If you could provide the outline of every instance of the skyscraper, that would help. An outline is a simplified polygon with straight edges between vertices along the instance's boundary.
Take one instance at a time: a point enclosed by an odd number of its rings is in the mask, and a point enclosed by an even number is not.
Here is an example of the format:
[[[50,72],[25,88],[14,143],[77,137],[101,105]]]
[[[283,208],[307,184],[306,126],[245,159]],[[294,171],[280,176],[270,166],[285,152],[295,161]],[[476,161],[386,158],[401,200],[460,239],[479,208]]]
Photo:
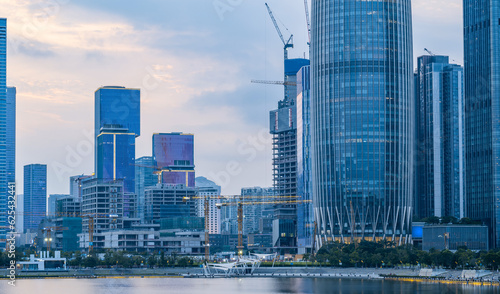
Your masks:
[[[96,178],[100,179],[109,180],[123,179],[124,189],[124,193],[133,193],[135,189],[134,176],[135,178],[135,138],[140,136],[140,90],[114,86],[100,87],[95,93],[95,139],[96,151],[95,162]]]
[[[135,174],[135,191],[137,195],[137,201],[138,213],[137,217],[144,221],[145,196],[144,191],[146,187],[155,186],[158,182],[158,175],[155,174],[154,163],[153,157],[149,156],[147,156],[136,159]]]
[[[47,190],[47,166],[44,164],[32,164],[24,166],[24,213],[25,211],[24,220],[24,229],[33,231],[37,229],[42,219],[44,219],[46,214]]]
[[[48,203],[47,208],[47,215],[52,217],[56,215],[57,203],[57,201],[63,198],[67,198],[71,196],[67,194],[50,194],[47,202]]]
[[[311,138],[310,134],[311,130],[310,125],[310,66],[304,66],[299,71],[297,75],[297,101],[296,105],[297,109],[297,195],[300,195],[302,200],[312,200],[311,185],[311,171],[310,142]],[[312,203],[305,203],[297,206],[297,237],[298,253],[303,254],[310,250],[312,243],[312,237],[314,229],[314,221]]]
[[[491,248],[500,247],[500,209],[498,205],[500,200],[500,64],[498,60],[500,53],[500,2],[487,0],[463,0],[464,17],[464,59],[465,81],[465,100],[466,174],[466,217],[481,220],[489,226],[491,235],[490,236]]]
[[[412,210],[414,129],[414,118],[411,4],[411,0],[383,1],[374,0],[358,1],[330,0],[313,0],[312,6],[311,73],[311,139],[313,200],[316,220],[318,225],[318,246],[327,241],[349,242],[353,240],[392,240],[399,244],[411,241],[410,228]]]
[[[7,115],[7,99],[6,76],[6,68],[7,20],[4,18],[0,18],[0,206],[2,211],[7,211],[8,195],[8,165],[9,167],[8,158],[8,148]],[[5,249],[6,243],[6,236],[8,224],[7,221],[7,215],[0,215],[0,247]]]
[[[449,64],[448,56],[434,56],[419,56],[417,71],[415,75],[416,123],[416,139],[416,174],[415,215],[420,218],[435,216],[439,217],[450,216],[458,218],[464,217],[464,191],[465,187],[464,178],[465,174],[464,169],[464,110],[463,87],[463,69],[460,65]]]
[[[167,184],[182,184],[188,187],[195,187],[194,142],[194,135],[190,134],[176,133],[160,133],[153,135],[153,157],[156,169],[161,173],[161,182]]]

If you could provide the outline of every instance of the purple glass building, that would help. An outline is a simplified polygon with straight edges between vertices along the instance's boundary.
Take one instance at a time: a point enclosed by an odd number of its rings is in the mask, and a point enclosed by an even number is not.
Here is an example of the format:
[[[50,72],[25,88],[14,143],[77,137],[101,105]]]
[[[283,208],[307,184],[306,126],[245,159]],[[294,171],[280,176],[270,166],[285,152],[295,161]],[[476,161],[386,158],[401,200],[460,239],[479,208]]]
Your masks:
[[[195,187],[194,152],[194,135],[190,134],[176,133],[162,133],[153,135],[153,154],[155,167],[161,172],[161,181],[165,184],[183,184],[189,187]]]

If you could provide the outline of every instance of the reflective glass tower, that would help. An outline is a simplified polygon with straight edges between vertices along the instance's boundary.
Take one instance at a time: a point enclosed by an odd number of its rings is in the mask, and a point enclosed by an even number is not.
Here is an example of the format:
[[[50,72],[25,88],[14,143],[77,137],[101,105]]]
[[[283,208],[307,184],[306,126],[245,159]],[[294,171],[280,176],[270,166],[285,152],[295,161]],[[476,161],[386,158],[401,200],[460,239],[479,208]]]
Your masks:
[[[414,118],[412,40],[411,0],[382,1],[376,0],[313,0],[312,5],[311,78],[311,119],[312,187],[315,218],[318,226],[318,246],[327,241],[351,242],[355,240],[394,240],[398,245],[411,241],[410,226],[412,212],[414,128]]]
[[[473,219],[478,219],[488,224],[490,231],[491,248],[500,246],[500,187],[500,2],[488,0],[463,0],[464,16],[464,54],[465,88],[466,178],[466,216]]]
[[[465,154],[464,141],[464,110],[463,87],[463,69],[460,65],[449,64],[448,56],[435,56],[422,56],[418,58],[418,65],[415,77],[416,109],[416,160],[415,215],[419,218],[452,216],[458,218],[464,217],[464,191],[465,187],[464,176],[464,158]]]
[[[190,134],[176,133],[162,133],[153,135],[153,157],[156,169],[161,173],[161,183],[168,184],[182,184],[188,187],[195,187],[195,176],[194,153],[194,135]]]
[[[7,211],[8,187],[8,172],[7,170],[8,164],[7,119],[7,100],[6,77],[6,68],[7,20],[4,18],[0,18],[0,207],[1,211]],[[0,244],[1,248],[5,248],[6,236],[6,229],[8,226],[6,213],[5,215],[0,215]]]
[[[37,229],[41,221],[45,218],[46,212],[47,190],[47,166],[43,164],[32,164],[24,166],[24,213],[25,211],[24,220],[24,229],[33,231]]]
[[[312,200],[311,185],[311,167],[310,146],[311,142],[310,113],[310,66],[303,66],[297,74],[297,92],[298,92],[296,105],[297,109],[297,195],[301,195],[303,200]],[[312,239],[314,224],[313,212],[311,203],[297,205],[297,234],[298,254],[304,254],[312,245]]]
[[[95,163],[96,175],[97,179],[112,180],[123,179],[124,187],[124,193],[134,193],[135,189],[135,138],[140,136],[140,90],[113,86],[106,86],[98,89],[95,93],[95,140],[96,150]]]

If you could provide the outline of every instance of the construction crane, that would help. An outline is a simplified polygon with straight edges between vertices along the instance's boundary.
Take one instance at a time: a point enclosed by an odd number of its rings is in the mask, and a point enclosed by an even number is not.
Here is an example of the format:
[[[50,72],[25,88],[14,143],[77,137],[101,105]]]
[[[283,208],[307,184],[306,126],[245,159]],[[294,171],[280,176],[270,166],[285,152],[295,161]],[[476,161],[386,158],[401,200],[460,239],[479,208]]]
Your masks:
[[[300,198],[299,196],[251,196],[229,195],[207,195],[205,196],[183,197],[183,202],[186,202],[190,200],[203,199],[204,203],[205,232],[205,260],[208,261],[209,259],[210,248],[209,235],[209,221],[210,205],[209,203],[210,199],[219,199],[230,200],[236,198],[236,197],[248,199],[269,199],[278,197],[282,198],[284,197],[289,199]]]
[[[155,173],[158,177],[158,183],[161,183],[162,176],[162,172],[165,170],[161,168],[156,166],[152,166],[137,164],[129,164],[138,167],[142,167],[151,169],[155,170],[153,172],[154,175]]]
[[[94,246],[93,242],[94,224],[94,218],[98,217],[103,218],[109,218],[112,222],[116,222],[116,219],[119,218],[119,215],[113,214],[91,213],[57,213],[52,215],[48,215],[39,213],[16,212],[16,216],[19,215],[42,216],[49,218],[66,217],[78,217],[83,219],[88,218],[89,242],[89,255],[91,255]],[[50,239],[46,241],[51,241]]]
[[[265,4],[271,19],[276,29],[278,34],[284,45],[284,59],[287,60],[288,58],[288,48],[293,48],[293,35],[292,33],[287,41],[286,42],[283,35],[271,10],[268,4],[266,2]]]
[[[274,81],[258,80],[251,80],[251,83],[267,84],[276,85],[293,86],[297,86],[297,83],[293,82]]]
[[[264,201],[247,201],[240,199],[241,201],[216,204],[217,208],[221,209],[222,207],[227,206],[237,206],[238,236],[238,244],[237,248],[238,252],[238,256],[242,257],[243,251],[243,206],[252,205],[257,205],[280,204],[280,205],[287,204],[300,204],[313,202],[310,200],[286,200]],[[280,196],[275,196],[278,197]]]
[[[53,227],[45,227],[41,229],[42,233],[45,232],[46,236],[44,239],[44,240],[47,244],[47,251],[50,251],[51,247],[52,238],[51,233],[58,230],[60,231],[70,229],[67,227],[57,227],[51,226]]]
[[[310,47],[311,39],[311,25],[309,12],[309,8],[308,1],[306,0],[304,0],[305,9],[306,19],[307,26],[308,38],[308,44]]]
[[[435,56],[435,54],[431,51],[426,48],[423,49],[428,53],[430,54],[428,55]]]

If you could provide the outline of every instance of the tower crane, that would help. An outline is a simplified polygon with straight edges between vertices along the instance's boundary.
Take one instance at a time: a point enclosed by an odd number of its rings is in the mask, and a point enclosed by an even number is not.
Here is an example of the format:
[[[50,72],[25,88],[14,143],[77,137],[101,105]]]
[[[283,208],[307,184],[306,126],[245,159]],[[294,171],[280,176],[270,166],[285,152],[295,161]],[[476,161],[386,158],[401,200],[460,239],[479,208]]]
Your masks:
[[[297,86],[297,83],[291,82],[275,81],[257,80],[251,80],[251,84],[252,83],[269,84],[274,85],[294,86]]]
[[[311,41],[311,25],[309,12],[309,8],[308,1],[306,0],[304,0],[305,9],[306,19],[308,35],[308,45],[310,45]]]
[[[265,3],[267,9],[271,19],[284,46],[284,59],[287,60],[288,58],[288,48],[293,48],[293,35],[292,33],[287,41],[286,41],[280,29],[274,16],[272,11],[267,3]]]
[[[112,222],[116,222],[120,215],[114,214],[92,213],[57,213],[52,215],[48,215],[39,213],[16,212],[16,216],[19,215],[42,216],[49,218],[66,217],[78,217],[83,219],[88,218],[89,242],[89,255],[91,255],[94,246],[93,242],[94,224],[94,218],[98,217],[103,218],[109,218]],[[43,229],[42,229],[42,231],[48,231]],[[51,228],[47,230],[52,230]],[[46,240],[49,241],[51,240]]]
[[[431,51],[426,48],[423,49],[428,53],[430,54],[428,55],[435,56],[435,54]]]
[[[260,199],[264,198],[267,199],[279,197],[281,198],[286,197],[284,198],[290,199],[299,198],[299,196],[250,196],[230,195],[232,196],[227,195],[223,196],[224,195],[207,195],[205,196],[183,197],[183,202],[186,202],[190,200],[203,199],[204,203],[204,209],[205,229],[204,227],[205,235],[205,260],[208,261],[209,259],[210,248],[209,235],[209,221],[210,205],[209,203],[210,199],[219,199],[230,200],[236,198],[236,197],[248,199]],[[216,205],[219,209],[220,208],[217,203]],[[228,205],[223,205],[226,206]],[[239,230],[240,232],[240,227]]]
[[[232,202],[216,204],[217,208],[221,209],[222,207],[227,206],[237,206],[238,208],[237,212],[238,230],[238,247],[237,245],[238,254],[240,258],[243,253],[243,206],[252,205],[256,205],[279,204],[300,204],[313,202],[310,200],[292,200],[294,199],[286,200],[262,201],[246,201],[242,199],[236,202]],[[293,197],[299,197],[297,196],[290,196]],[[275,197],[280,197],[279,195]]]

